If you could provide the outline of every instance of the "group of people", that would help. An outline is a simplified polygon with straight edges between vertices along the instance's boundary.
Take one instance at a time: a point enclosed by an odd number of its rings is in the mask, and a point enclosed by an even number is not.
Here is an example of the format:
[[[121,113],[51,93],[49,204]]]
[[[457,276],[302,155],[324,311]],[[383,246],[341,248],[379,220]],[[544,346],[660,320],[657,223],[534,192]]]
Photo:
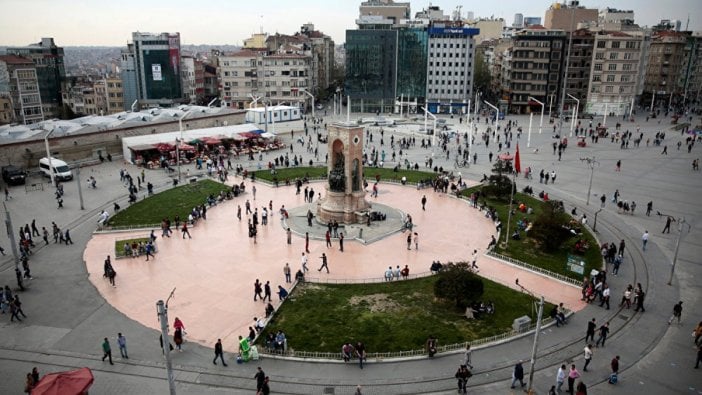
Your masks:
[[[344,362],[348,362],[353,359],[357,357],[359,363],[359,367],[363,370],[363,362],[367,359],[366,353],[366,349],[364,343],[358,340],[354,346],[351,342],[347,342],[342,345],[341,355]]]

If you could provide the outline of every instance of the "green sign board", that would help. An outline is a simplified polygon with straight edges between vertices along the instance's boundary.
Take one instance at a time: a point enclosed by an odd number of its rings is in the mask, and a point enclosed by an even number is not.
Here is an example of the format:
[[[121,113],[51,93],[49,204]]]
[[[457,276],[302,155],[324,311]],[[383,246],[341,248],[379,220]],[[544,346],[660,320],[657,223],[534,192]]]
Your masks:
[[[566,269],[579,274],[584,274],[585,262],[583,258],[578,256],[568,255],[567,260]]]

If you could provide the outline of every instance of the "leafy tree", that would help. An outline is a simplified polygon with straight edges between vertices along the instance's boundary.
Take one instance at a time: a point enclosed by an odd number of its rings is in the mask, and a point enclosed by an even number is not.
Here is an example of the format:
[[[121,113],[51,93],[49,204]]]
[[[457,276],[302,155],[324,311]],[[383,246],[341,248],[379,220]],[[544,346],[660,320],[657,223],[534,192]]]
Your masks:
[[[566,228],[569,221],[569,217],[564,211],[562,202],[558,201],[548,201],[544,203],[541,213],[534,219],[533,228],[529,231],[530,236],[541,242],[541,249],[547,252],[551,252],[557,250],[570,237],[570,233]]]
[[[511,191],[513,183],[509,176],[513,170],[510,162],[501,160],[498,159],[493,166],[492,173],[493,173],[488,179],[488,184],[482,188],[482,192],[489,197],[493,197],[496,199],[504,201],[508,201],[512,191]]]
[[[457,308],[463,309],[470,305],[473,301],[480,299],[484,291],[483,280],[471,271],[469,263],[465,262],[460,262],[455,264],[449,263],[438,275],[438,279],[434,285],[434,295],[438,298],[454,302]]]
[[[491,83],[491,78],[489,70],[484,58],[482,51],[476,51],[475,57],[474,68],[474,89],[478,90],[482,92],[489,92]]]

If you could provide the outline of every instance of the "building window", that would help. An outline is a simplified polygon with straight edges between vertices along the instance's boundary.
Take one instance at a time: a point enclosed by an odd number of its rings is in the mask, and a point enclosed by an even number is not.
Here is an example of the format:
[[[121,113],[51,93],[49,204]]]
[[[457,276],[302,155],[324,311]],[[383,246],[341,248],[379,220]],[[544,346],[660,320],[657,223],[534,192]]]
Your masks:
[[[602,52],[597,52],[595,55],[595,59],[598,60],[603,60],[604,58],[604,53]]]
[[[607,82],[614,82],[615,80],[615,76],[613,75],[607,75]]]
[[[633,58],[633,53],[624,53],[624,60],[632,60]]]
[[[601,75],[593,75],[592,81],[595,82],[600,82],[601,80]]]
[[[611,52],[609,58],[611,60],[617,60],[618,58],[618,52]]]
[[[616,71],[617,69],[617,64],[609,64],[608,67],[608,71]]]
[[[613,41],[611,47],[612,48],[620,48],[620,42],[618,41]]]
[[[632,69],[632,64],[623,64],[622,66],[622,70],[625,71],[631,71]]]
[[[597,46],[597,48],[605,48],[606,46],[606,42],[604,41],[598,41]]]
[[[613,91],[613,86],[605,86],[605,93],[612,93]]]

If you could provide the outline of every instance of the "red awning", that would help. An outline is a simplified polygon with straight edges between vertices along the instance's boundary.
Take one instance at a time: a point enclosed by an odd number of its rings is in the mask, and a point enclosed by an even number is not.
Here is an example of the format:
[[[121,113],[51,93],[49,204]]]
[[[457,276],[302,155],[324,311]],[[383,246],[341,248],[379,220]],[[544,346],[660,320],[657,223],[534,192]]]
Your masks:
[[[94,382],[93,374],[89,368],[82,368],[77,370],[47,374],[43,377],[31,392],[32,395],[84,395]]]
[[[194,151],[197,149],[193,146],[185,143],[181,143],[178,147],[179,150],[182,151]]]
[[[509,153],[503,153],[498,156],[498,159],[503,160],[511,161],[514,157]]]
[[[216,137],[205,137],[201,139],[203,143],[210,145],[222,144],[221,143],[221,139]]]
[[[155,144],[155,148],[160,151],[165,152],[173,150],[176,147],[172,144],[168,143],[162,143]]]

